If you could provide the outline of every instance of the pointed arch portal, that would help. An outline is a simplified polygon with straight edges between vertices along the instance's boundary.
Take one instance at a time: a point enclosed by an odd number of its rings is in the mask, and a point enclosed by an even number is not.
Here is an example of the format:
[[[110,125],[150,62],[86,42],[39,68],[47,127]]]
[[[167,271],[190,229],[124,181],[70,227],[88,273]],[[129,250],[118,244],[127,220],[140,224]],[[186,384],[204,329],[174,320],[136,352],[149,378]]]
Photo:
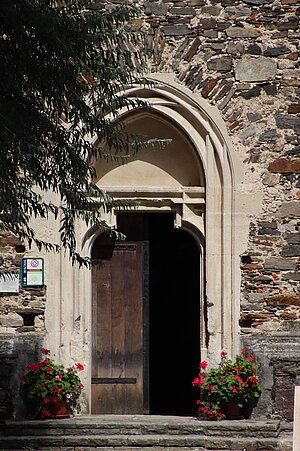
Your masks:
[[[239,219],[236,209],[235,190],[237,167],[225,126],[217,110],[187,90],[157,76],[154,85],[150,87],[139,86],[128,89],[125,95],[146,99],[152,107],[146,111],[119,111],[119,120],[124,121],[128,129],[151,137],[172,138],[171,144],[162,151],[145,150],[124,164],[96,162],[97,183],[115,198],[135,201],[138,205],[134,211],[114,212],[106,215],[106,220],[127,235],[126,242],[114,243],[101,236],[92,236],[90,241],[92,255],[106,260],[102,267],[92,269],[92,364],[91,413],[140,413],[192,415],[194,402],[191,383],[201,357],[214,363],[220,351],[225,349],[234,354],[238,349],[238,314],[239,298],[238,257],[236,249],[236,233]]]

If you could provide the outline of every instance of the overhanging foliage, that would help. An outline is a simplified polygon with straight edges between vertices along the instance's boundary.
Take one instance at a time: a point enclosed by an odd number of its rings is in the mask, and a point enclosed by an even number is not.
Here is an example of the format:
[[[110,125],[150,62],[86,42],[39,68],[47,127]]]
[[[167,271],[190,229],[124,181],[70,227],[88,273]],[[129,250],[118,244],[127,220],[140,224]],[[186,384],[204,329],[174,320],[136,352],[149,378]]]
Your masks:
[[[68,252],[72,260],[88,266],[91,260],[78,254],[74,223],[79,218],[89,225],[96,225],[109,232],[117,234],[101,218],[100,207],[108,212],[116,205],[112,199],[93,183],[95,172],[92,162],[99,158],[120,158],[147,145],[147,140],[127,133],[121,124],[106,117],[116,118],[118,109],[146,107],[139,100],[130,99],[118,94],[126,86],[140,82],[146,56],[140,46],[142,35],[132,32],[127,24],[139,13],[134,7],[120,7],[109,12],[93,9],[93,2],[81,0],[2,0],[0,26],[0,56],[2,65],[0,73],[0,211],[1,227],[10,231],[30,243],[35,242],[38,248],[57,249],[61,246]],[[30,217],[48,218],[49,214],[60,220],[61,245],[40,240],[30,225]],[[54,204],[45,200],[42,193],[50,190],[58,194],[59,202]],[[91,135],[98,137],[103,146],[95,146],[88,139]],[[157,147],[162,143],[158,141],[151,144]]]

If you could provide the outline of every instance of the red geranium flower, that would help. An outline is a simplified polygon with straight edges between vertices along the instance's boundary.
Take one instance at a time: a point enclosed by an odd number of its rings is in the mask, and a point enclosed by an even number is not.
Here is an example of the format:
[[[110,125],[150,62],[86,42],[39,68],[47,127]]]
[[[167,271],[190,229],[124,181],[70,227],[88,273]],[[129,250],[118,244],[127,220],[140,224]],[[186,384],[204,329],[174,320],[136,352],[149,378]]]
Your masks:
[[[202,363],[201,361],[199,367],[205,369],[208,365],[206,361],[202,361]]]
[[[80,363],[76,363],[76,368],[80,371],[84,370],[84,366]]]
[[[45,355],[49,355],[50,354],[50,350],[45,348],[41,348],[40,351],[41,353]]]

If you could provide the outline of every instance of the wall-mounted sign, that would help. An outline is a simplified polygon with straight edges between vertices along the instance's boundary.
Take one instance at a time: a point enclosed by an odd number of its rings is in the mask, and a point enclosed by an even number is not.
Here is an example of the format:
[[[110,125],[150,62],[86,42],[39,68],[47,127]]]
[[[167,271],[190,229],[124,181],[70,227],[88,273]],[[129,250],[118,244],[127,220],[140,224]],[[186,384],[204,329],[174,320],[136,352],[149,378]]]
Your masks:
[[[32,287],[37,286],[44,286],[44,258],[23,258],[21,264],[21,284],[23,287],[30,286]]]
[[[19,291],[19,274],[7,272],[0,272],[0,293],[18,293]]]

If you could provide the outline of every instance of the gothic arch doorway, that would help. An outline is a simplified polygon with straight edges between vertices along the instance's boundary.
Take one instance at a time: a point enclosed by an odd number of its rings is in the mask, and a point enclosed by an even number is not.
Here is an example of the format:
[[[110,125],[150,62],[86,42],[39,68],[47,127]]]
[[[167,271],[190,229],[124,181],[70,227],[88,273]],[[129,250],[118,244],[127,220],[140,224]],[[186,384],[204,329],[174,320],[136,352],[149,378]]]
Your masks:
[[[119,111],[118,120],[123,121],[130,130],[143,133],[149,136],[171,138],[173,143],[162,152],[153,152],[149,149],[122,164],[117,162],[94,162],[97,175],[95,182],[118,201],[133,202],[137,205],[134,215],[172,215],[178,240],[186,240],[184,230],[189,230],[198,246],[201,279],[199,295],[200,343],[201,357],[213,365],[217,365],[219,353],[224,349],[232,356],[239,351],[239,300],[240,288],[239,255],[243,247],[245,220],[243,212],[243,195],[237,190],[242,176],[238,158],[232,147],[224,122],[218,111],[201,98],[162,76],[158,76],[156,85],[152,87],[135,86],[126,90],[126,95],[147,100],[150,106],[148,110]],[[125,254],[128,260],[121,264],[119,272],[132,270],[138,272],[134,262],[140,262],[139,268],[145,264],[145,250],[141,242],[128,241],[124,250],[120,242],[114,249]],[[119,384],[113,390],[110,384],[92,384],[91,411],[95,412],[94,401],[98,396],[95,391],[97,385],[102,385],[111,396],[119,392],[127,399],[133,399],[134,388],[139,389],[134,377],[128,376],[129,380]],[[138,402],[131,413],[144,411],[163,412],[164,408],[142,391]],[[83,247],[95,250],[99,243],[95,238],[96,231],[91,227],[83,237]],[[120,216],[116,210],[103,212],[103,218],[111,225],[119,226]],[[161,387],[166,386],[176,369],[170,366],[159,375]],[[133,344],[134,349],[144,349],[143,336]],[[142,355],[132,352],[132,361],[144,362]],[[145,286],[141,284],[131,298],[138,297]],[[85,281],[87,289],[91,286],[89,274]],[[140,384],[145,388],[144,373]],[[115,355],[117,355],[122,344],[117,346]],[[137,316],[143,314],[136,308]],[[173,393],[175,397],[178,393],[177,387]],[[110,318],[104,325],[116,319]],[[90,302],[85,310],[90,311]],[[171,410],[170,403],[165,413]],[[98,279],[93,276],[93,284]],[[115,311],[114,318],[120,314]],[[93,373],[92,380],[98,376]],[[182,407],[182,413],[187,407]]]
[[[92,255],[106,260],[102,268],[94,268],[93,275],[93,370],[92,378],[93,402],[92,413],[146,413],[164,415],[194,415],[196,391],[191,387],[191,382],[197,369],[197,364],[200,358],[200,258],[199,245],[192,235],[181,229],[174,228],[174,213],[124,213],[118,215],[118,229],[127,235],[126,242],[115,243],[100,236],[94,243]]]

